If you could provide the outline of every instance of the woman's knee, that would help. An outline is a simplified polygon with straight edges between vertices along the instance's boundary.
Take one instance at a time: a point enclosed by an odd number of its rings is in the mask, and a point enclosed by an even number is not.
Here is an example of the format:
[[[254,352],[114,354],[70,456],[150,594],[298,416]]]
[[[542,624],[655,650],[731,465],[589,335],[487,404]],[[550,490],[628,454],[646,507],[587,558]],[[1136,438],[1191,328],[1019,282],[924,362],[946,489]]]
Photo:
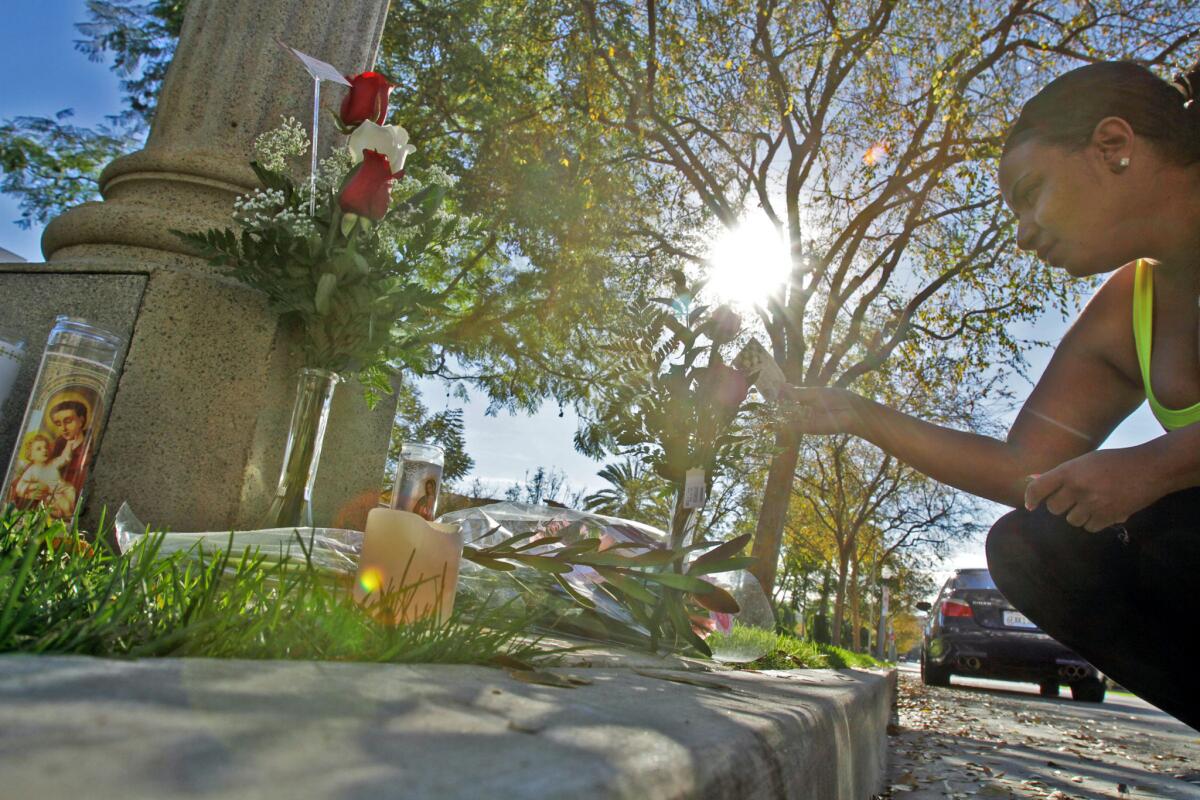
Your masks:
[[[986,540],[985,549],[989,572],[1000,591],[1014,604],[1027,593],[1028,588],[1042,585],[1046,571],[1055,569],[1059,560],[1052,552],[1060,542],[1059,529],[1063,524],[1060,518],[1055,517],[1042,509],[1034,511],[1016,510],[1005,515],[993,525]]]
[[[988,565],[994,576],[997,570],[1005,571],[1014,566],[1028,565],[1035,554],[1036,538],[1030,534],[1036,526],[1033,520],[1034,514],[1021,510],[1015,510],[1001,517],[991,528],[986,539],[985,548]]]

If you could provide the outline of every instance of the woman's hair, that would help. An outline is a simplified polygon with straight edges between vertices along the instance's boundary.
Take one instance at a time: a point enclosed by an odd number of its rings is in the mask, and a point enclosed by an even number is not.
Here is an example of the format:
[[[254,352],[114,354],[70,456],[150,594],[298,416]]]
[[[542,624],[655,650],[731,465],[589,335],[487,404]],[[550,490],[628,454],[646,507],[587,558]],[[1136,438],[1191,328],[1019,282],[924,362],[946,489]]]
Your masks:
[[[1025,104],[1004,145],[1004,153],[1027,141],[1033,140],[1070,149],[1081,149],[1089,142],[1097,124],[1106,117],[1118,117],[1127,121],[1137,135],[1150,140],[1164,158],[1183,165],[1200,161],[1200,63],[1171,82],[1163,80],[1146,67],[1128,61],[1112,61],[1092,64],[1072,70],[1055,79]]]

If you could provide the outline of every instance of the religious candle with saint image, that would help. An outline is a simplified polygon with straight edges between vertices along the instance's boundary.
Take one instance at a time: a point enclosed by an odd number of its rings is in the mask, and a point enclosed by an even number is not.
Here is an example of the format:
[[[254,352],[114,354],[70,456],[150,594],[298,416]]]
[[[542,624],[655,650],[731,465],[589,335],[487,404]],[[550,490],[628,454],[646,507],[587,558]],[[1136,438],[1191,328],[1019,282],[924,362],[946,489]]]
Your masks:
[[[99,440],[103,423],[116,386],[118,360],[124,345],[124,337],[77,319],[60,316],[50,334],[2,486],[4,504],[11,503],[22,509],[45,508],[54,518],[69,519],[77,513]]]
[[[445,452],[439,446],[413,442],[403,442],[401,450],[401,457],[393,490],[391,508],[414,513],[427,520],[432,520],[436,515],[436,507],[441,484]]]

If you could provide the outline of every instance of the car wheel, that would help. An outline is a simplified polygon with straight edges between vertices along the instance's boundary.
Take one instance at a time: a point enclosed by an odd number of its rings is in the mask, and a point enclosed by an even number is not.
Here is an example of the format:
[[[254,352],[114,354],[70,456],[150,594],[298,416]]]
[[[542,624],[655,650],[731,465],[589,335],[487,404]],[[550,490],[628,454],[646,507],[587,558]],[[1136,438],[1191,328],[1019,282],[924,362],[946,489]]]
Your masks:
[[[1092,678],[1071,685],[1072,696],[1075,701],[1086,702],[1100,703],[1104,701],[1106,690],[1106,682],[1102,679]]]
[[[1060,685],[1056,682],[1046,681],[1048,682],[1042,682],[1039,686],[1040,695],[1046,697],[1058,697],[1060,692]]]
[[[930,664],[926,653],[922,650],[921,663],[921,674],[922,682],[928,686],[945,687],[949,686],[950,670],[944,667],[938,667]]]

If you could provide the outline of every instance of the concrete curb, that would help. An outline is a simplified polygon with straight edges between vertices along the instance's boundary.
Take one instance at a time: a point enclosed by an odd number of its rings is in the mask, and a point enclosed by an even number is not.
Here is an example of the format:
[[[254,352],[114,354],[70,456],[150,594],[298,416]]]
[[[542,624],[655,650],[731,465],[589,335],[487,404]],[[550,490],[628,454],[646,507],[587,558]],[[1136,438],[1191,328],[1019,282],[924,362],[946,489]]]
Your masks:
[[[0,656],[0,796],[52,798],[330,798],[781,798],[866,800],[882,788],[886,767],[886,728],[895,707],[895,671],[698,672],[677,666],[571,667],[556,670],[591,682],[573,690],[516,681],[504,670],[464,666],[174,659],[122,661],[77,657]]]

